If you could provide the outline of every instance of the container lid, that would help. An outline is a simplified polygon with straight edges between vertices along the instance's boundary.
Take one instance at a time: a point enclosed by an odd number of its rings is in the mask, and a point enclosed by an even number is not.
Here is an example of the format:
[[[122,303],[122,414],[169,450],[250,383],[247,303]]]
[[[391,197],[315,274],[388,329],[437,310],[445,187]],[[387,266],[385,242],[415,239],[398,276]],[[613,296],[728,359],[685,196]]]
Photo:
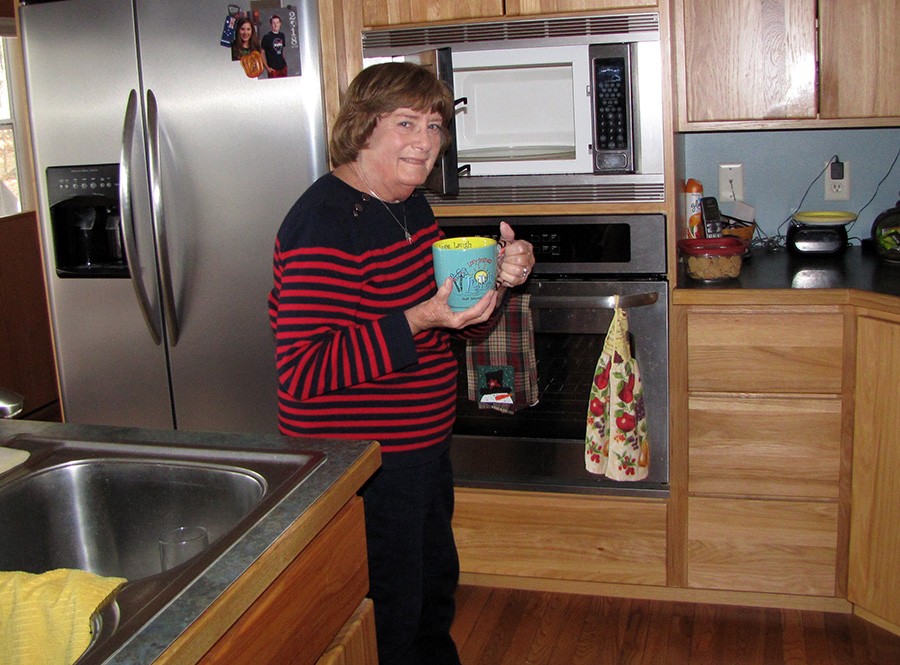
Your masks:
[[[696,256],[730,256],[743,253],[747,246],[747,242],[735,236],[728,236],[721,238],[707,238],[683,239],[678,241],[678,247],[684,254]]]

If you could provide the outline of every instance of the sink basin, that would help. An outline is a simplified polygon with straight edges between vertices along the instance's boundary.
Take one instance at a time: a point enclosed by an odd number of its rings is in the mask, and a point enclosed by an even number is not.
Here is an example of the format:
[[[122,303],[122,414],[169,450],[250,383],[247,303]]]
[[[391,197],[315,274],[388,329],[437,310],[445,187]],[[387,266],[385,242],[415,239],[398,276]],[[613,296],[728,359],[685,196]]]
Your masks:
[[[129,580],[96,617],[94,642],[78,663],[101,662],[200,574],[323,461],[321,452],[295,453],[240,449],[184,448],[169,445],[114,443],[66,440],[20,435],[4,441],[4,446],[29,451],[28,461],[0,476],[0,570],[40,573],[59,568],[74,568]],[[168,570],[162,570],[158,539],[173,528],[203,526],[209,534],[209,547],[189,560]]]

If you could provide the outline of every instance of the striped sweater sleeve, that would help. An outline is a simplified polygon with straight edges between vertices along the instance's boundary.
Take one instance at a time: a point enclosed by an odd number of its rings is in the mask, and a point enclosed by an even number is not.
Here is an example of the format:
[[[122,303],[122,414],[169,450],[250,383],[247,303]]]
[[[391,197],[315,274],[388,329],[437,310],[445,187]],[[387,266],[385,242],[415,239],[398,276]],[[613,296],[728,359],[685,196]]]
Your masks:
[[[281,389],[297,399],[303,400],[376,379],[417,362],[418,356],[403,309],[408,306],[406,296],[393,304],[376,295],[370,280],[385,280],[374,275],[370,263],[339,250],[319,247],[293,249],[285,252],[276,244],[274,267],[274,287],[269,298],[270,319],[276,335],[276,364]],[[401,271],[397,278],[400,284],[404,277]]]

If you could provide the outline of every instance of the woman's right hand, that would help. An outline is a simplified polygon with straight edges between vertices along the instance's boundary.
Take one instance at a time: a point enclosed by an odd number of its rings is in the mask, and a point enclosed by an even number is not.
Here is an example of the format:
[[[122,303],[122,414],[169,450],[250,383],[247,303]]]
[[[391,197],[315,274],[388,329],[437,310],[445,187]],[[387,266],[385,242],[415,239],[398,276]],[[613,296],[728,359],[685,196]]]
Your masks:
[[[486,321],[491,315],[496,305],[498,296],[497,290],[491,290],[474,305],[466,310],[456,312],[449,307],[448,300],[453,288],[453,279],[448,277],[432,298],[416,305],[404,312],[413,335],[419,332],[433,328],[442,328],[459,329]]]

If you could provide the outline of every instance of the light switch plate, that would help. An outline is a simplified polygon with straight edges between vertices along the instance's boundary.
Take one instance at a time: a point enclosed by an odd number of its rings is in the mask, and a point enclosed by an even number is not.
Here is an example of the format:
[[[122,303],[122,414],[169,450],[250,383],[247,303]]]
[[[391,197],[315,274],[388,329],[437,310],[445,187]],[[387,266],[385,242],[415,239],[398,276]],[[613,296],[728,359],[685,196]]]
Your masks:
[[[737,164],[719,164],[719,168],[718,172],[719,176],[719,201],[744,201],[743,165],[739,163]]]

